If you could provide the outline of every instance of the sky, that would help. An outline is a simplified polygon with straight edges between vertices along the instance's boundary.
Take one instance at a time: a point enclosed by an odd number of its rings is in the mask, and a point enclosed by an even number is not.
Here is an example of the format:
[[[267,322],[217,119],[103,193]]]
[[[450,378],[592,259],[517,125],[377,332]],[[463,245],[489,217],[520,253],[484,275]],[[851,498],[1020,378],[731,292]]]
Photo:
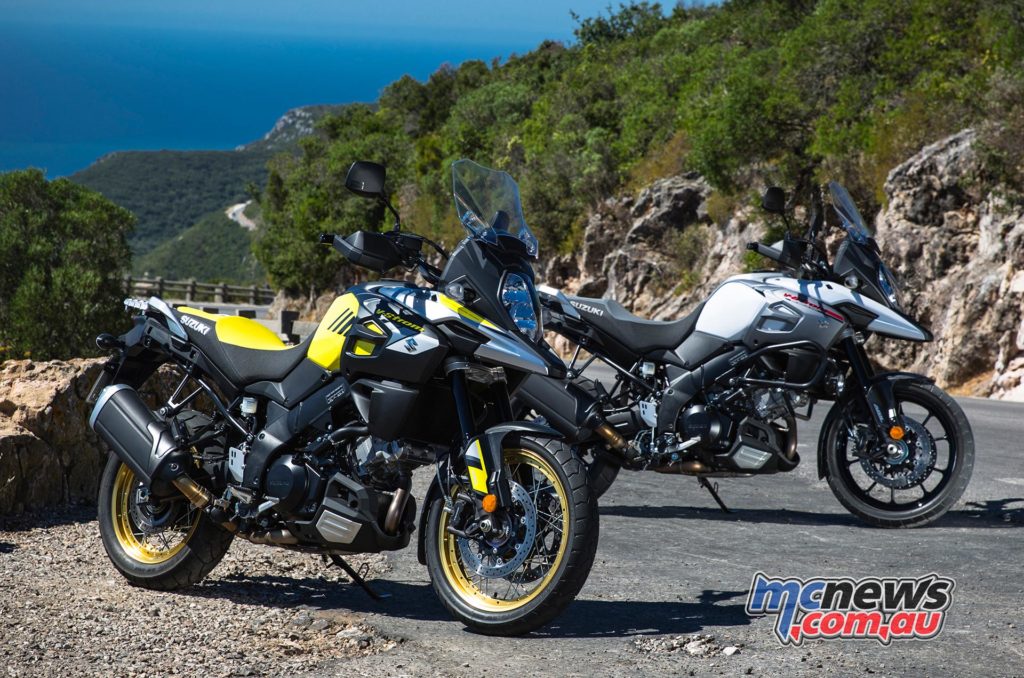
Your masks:
[[[66,175],[117,149],[226,149],[260,138],[284,111],[302,105],[374,100],[384,86],[407,73],[422,80],[444,62],[456,64],[468,59],[490,59],[528,51],[546,38],[570,42],[575,24],[570,11],[586,17],[607,11],[608,0],[486,2],[391,0],[366,1],[289,0],[106,0],[100,3],[77,0],[0,0],[0,171],[32,166],[44,168],[50,177]]]

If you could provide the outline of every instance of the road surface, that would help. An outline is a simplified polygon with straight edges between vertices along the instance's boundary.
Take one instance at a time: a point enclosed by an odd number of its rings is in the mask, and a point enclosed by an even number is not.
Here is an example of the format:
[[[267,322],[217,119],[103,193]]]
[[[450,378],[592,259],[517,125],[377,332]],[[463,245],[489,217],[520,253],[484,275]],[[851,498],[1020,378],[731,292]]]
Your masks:
[[[497,639],[472,634],[451,620],[434,595],[412,549],[392,555],[393,569],[377,585],[395,596],[387,603],[375,603],[349,592],[323,607],[344,615],[354,606],[372,626],[401,643],[384,654],[324,663],[322,675],[636,675],[841,675],[872,674],[902,676],[969,675],[1024,675],[1024,405],[976,399],[962,399],[976,438],[977,456],[973,478],[962,501],[934,526],[910,530],[883,530],[867,527],[846,512],[816,474],[813,454],[825,407],[801,427],[803,462],[793,473],[720,481],[720,492],[734,513],[724,515],[692,477],[623,472],[601,502],[601,534],[596,563],[580,596],[553,625],[523,639]],[[815,641],[802,647],[781,647],[774,638],[770,618],[750,619],[743,610],[753,574],[760,569],[774,576],[918,576],[934,572],[957,580],[946,627],[936,640],[897,642],[885,648],[874,641]],[[698,642],[711,651],[693,656],[683,646],[696,634],[711,636]],[[731,646],[740,648],[731,657],[713,650]]]

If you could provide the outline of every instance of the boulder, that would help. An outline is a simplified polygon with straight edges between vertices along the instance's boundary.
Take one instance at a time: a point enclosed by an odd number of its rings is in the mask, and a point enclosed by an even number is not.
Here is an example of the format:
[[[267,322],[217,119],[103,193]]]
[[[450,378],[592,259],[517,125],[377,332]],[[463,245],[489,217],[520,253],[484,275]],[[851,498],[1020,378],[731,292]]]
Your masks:
[[[100,370],[102,360],[80,360],[37,362],[18,360],[0,364],[0,515],[65,503],[94,502],[100,473],[106,460],[106,451],[87,423],[89,408],[85,401],[89,391]]]

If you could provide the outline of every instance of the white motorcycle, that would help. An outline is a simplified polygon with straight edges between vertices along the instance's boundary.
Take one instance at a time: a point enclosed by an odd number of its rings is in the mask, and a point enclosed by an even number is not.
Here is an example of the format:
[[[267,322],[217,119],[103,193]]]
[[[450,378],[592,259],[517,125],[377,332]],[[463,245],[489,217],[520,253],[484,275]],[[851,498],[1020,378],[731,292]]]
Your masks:
[[[792,471],[798,464],[796,419],[808,419],[816,400],[835,400],[820,432],[816,468],[845,507],[868,523],[885,527],[915,526],[934,521],[963,495],[973,468],[974,446],[970,425],[958,404],[924,375],[873,370],[864,346],[871,334],[917,342],[932,341],[931,333],[903,312],[897,280],[880,258],[880,250],[847,191],[835,182],[828,185],[832,206],[845,235],[832,265],[817,238],[824,222],[819,198],[804,238],[788,233],[777,248],[751,242],[747,247],[780,264],[783,270],[732,276],[686,318],[666,323],[635,317],[613,300],[569,297],[551,288],[539,288],[545,327],[577,344],[566,381],[539,375],[528,376],[515,394],[519,406],[537,413],[582,450],[594,492],[604,493],[622,468],[692,475],[725,507],[707,478]],[[579,376],[592,360],[600,360],[617,371],[614,383],[604,384]],[[764,194],[763,207],[785,217],[785,193],[773,187]],[[580,347],[592,356],[579,366]]]

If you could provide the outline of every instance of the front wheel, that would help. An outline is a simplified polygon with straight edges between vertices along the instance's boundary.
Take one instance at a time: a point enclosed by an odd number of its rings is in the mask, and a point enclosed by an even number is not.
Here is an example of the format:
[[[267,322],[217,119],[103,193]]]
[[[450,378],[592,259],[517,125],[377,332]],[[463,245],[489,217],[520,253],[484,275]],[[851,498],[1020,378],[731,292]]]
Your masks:
[[[460,509],[458,497],[470,494],[467,488],[453,487],[451,498],[439,497],[429,506],[425,538],[427,567],[436,593],[449,612],[472,630],[489,635],[520,635],[536,629],[551,621],[574,599],[587,579],[595,555],[599,532],[597,506],[587,484],[586,468],[568,447],[560,444],[542,445],[525,438],[502,452],[513,496],[512,505],[490,515],[486,536],[467,528],[461,514],[472,506],[465,502]],[[471,539],[455,533],[480,535]]]
[[[832,408],[822,428],[820,453],[825,456],[825,473],[828,484],[843,506],[869,524],[887,528],[920,526],[936,520],[947,512],[963,494],[971,477],[975,452],[972,432],[965,414],[955,400],[935,385],[916,382],[900,381],[893,384],[894,394],[906,433],[902,441],[888,442],[882,450],[871,428],[865,421],[857,421],[838,403]]]

